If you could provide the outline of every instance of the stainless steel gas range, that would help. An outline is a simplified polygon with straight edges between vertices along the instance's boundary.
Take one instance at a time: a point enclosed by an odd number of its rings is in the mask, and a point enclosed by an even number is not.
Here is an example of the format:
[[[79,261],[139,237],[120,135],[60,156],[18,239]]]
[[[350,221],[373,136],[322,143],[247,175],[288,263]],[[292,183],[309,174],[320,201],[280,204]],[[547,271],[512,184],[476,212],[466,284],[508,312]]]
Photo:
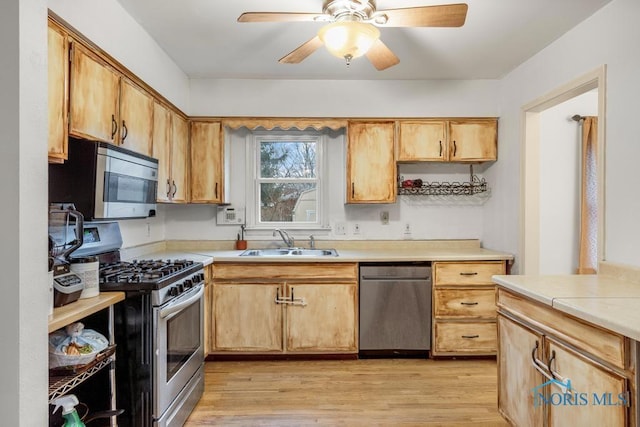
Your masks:
[[[182,426],[202,395],[204,388],[204,336],[203,332],[204,294],[204,271],[202,263],[184,259],[174,260],[142,259],[129,262],[121,261],[118,250],[100,254],[100,290],[105,291],[125,291],[126,299],[114,306],[114,322],[116,349],[116,395],[117,407],[126,411],[117,418],[120,427]],[[88,230],[85,224],[85,234],[92,233],[106,241],[114,239],[106,234],[119,232],[119,227],[105,227],[97,223],[88,223],[96,230]]]

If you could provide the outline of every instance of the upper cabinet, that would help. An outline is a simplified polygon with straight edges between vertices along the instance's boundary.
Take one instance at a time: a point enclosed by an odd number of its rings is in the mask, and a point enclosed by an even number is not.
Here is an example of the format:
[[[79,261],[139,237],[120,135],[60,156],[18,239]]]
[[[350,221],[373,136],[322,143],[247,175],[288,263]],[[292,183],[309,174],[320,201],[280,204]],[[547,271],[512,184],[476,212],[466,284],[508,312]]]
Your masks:
[[[493,161],[497,159],[497,119],[491,118],[485,119],[428,120],[400,120],[398,126],[399,135],[396,149],[398,162],[442,161],[455,162],[474,162]]]
[[[69,130],[70,135],[88,139],[117,143],[119,126],[118,122],[120,74],[83,46],[74,42],[71,49],[70,95]]]
[[[396,168],[394,154],[394,138],[395,122],[391,121],[362,122],[353,121],[348,124],[347,153],[347,203],[394,203],[396,199]]]
[[[224,203],[223,179],[224,155],[223,139],[220,121],[192,121],[190,131],[190,150],[191,156],[190,179],[190,190],[191,194],[190,201],[194,203]]]
[[[49,124],[48,143],[48,152],[49,162],[58,163],[67,159],[67,144],[68,140],[67,125],[68,101],[67,93],[68,83],[68,67],[69,61],[68,38],[65,32],[53,22],[49,21],[48,30],[48,120]]]
[[[446,122],[441,120],[420,120],[418,121],[400,121],[398,126],[397,157],[397,162],[409,161],[413,162],[420,161],[443,161],[447,160],[447,142],[446,137],[447,129]]]
[[[154,102],[152,97],[146,92],[127,79],[122,76],[120,88],[120,111],[119,109],[120,136],[119,145],[132,150],[150,156],[152,151],[153,116]]]
[[[152,154],[153,113],[153,98],[146,92],[79,43],[73,43],[71,48],[70,103],[70,120],[69,133],[77,137],[114,143],[146,155]]]
[[[188,125],[187,120],[155,101],[153,108],[153,145],[152,156],[159,160],[157,202],[163,202],[186,203],[188,194],[187,177]]]

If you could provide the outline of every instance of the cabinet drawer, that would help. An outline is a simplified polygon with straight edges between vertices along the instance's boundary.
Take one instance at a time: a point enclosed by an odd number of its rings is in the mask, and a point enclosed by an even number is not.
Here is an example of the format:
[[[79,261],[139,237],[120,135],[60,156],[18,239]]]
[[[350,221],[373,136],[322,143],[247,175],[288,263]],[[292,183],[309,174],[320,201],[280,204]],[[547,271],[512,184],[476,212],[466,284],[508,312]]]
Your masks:
[[[482,354],[495,353],[497,350],[497,332],[496,323],[492,322],[479,323],[461,322],[436,322],[435,327],[435,351],[442,353],[450,352],[453,353],[484,353]]]
[[[569,316],[550,307],[524,298],[503,289],[498,289],[498,307],[501,312],[509,313],[513,316],[517,317],[534,326],[551,336],[557,337],[581,350],[589,353],[602,360],[620,368],[625,369],[628,363],[627,358],[627,353],[628,340],[623,336]]]
[[[335,281],[336,279],[353,280],[357,280],[358,274],[357,263],[323,263],[258,263],[242,262],[240,263],[215,263],[213,269],[213,274],[214,280],[232,280],[236,281],[249,279],[253,282],[259,282],[263,281],[268,282],[288,280],[293,278],[297,281]]]
[[[501,261],[490,262],[438,262],[434,263],[434,286],[451,285],[493,285],[491,278],[494,275],[506,274],[505,262]]]
[[[477,318],[496,319],[496,314],[495,293],[494,289],[434,289],[434,314],[436,318]]]

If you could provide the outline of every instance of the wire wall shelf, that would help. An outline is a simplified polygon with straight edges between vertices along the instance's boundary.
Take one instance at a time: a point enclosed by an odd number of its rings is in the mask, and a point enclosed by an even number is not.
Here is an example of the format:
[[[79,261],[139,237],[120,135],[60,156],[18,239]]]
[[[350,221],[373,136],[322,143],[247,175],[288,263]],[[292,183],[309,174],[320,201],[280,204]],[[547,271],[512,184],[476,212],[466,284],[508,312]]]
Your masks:
[[[414,180],[400,181],[397,194],[400,196],[424,196],[422,197],[403,197],[401,200],[415,204],[467,205],[482,205],[489,199],[491,192],[485,179],[473,174],[473,166],[470,164],[470,174],[468,182],[424,182],[421,180]]]

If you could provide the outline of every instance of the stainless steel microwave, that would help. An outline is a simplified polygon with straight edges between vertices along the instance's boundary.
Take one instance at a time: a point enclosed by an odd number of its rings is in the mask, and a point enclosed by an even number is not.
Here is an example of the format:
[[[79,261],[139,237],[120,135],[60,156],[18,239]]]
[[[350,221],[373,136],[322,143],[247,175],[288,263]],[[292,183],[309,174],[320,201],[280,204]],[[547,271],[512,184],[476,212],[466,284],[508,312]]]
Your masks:
[[[158,175],[158,160],[109,143],[69,138],[68,159],[64,164],[49,164],[49,203],[73,203],[78,211],[82,213],[87,220],[139,218],[155,216]]]

